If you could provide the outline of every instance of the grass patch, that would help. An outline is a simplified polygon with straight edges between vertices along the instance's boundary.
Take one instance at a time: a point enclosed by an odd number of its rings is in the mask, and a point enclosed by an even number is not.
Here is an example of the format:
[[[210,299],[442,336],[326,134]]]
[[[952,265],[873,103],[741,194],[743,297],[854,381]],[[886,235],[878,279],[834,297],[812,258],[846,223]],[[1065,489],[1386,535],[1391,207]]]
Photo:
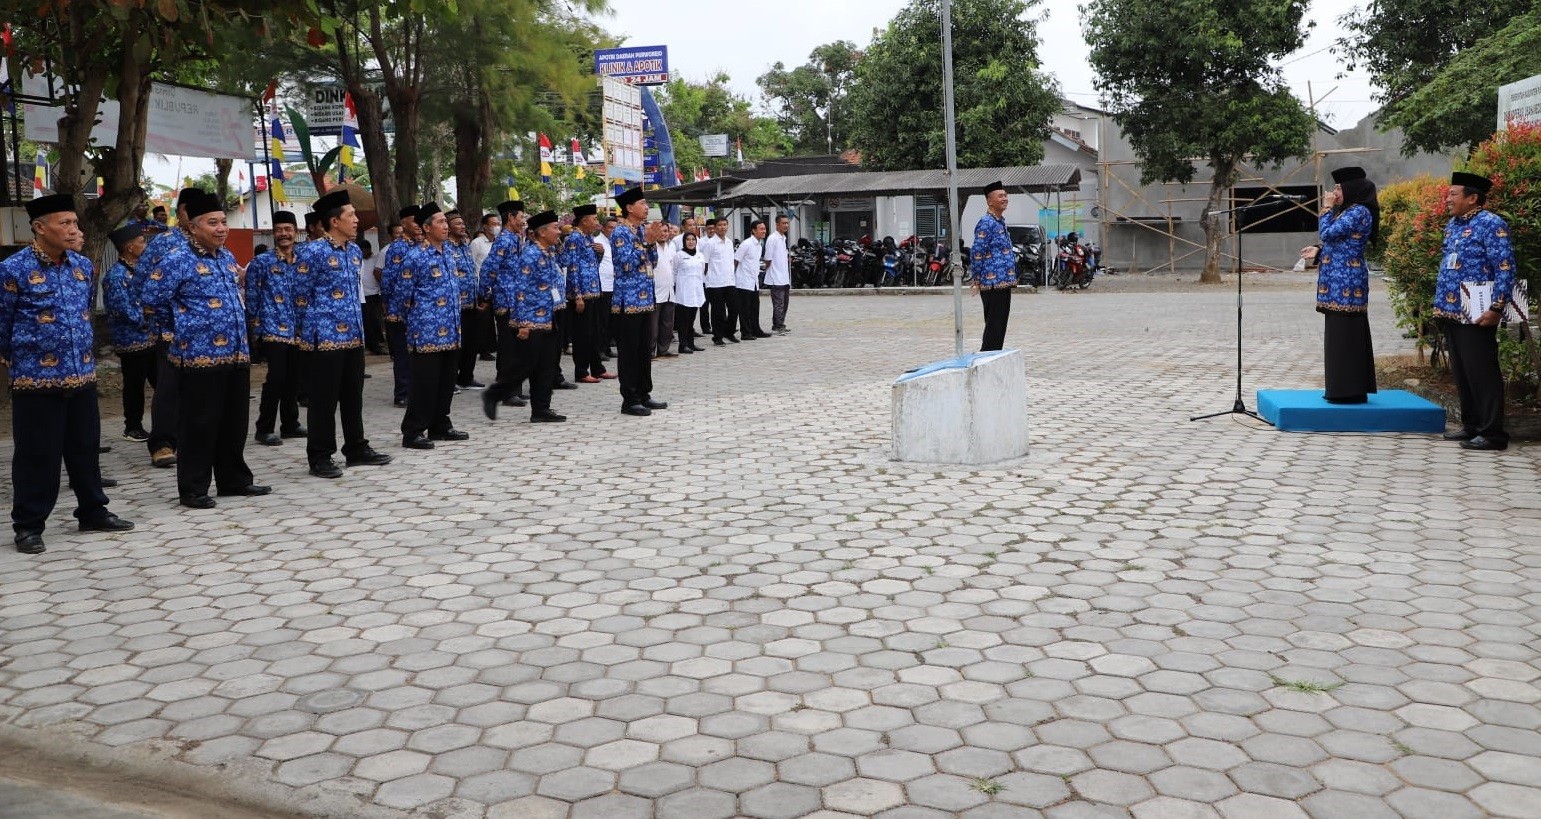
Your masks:
[[[994,779],[988,778],[976,778],[970,781],[970,788],[984,794],[993,796],[1007,789],[1003,784]]]
[[[1345,683],[1341,681],[1330,683],[1324,683],[1307,680],[1289,680],[1270,674],[1269,678],[1273,685],[1297,692],[1317,694],[1328,693],[1342,687]]]

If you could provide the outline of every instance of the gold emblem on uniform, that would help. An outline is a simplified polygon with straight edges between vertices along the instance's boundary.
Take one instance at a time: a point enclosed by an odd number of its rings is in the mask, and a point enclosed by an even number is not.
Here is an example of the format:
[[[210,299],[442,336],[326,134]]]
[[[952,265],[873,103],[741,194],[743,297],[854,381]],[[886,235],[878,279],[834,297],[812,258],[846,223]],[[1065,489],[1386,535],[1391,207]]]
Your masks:
[[[77,268],[73,270],[73,274],[74,278],[78,281],[86,281],[87,278],[84,272],[81,269]]]
[[[439,297],[436,301],[436,306],[443,307],[447,305],[447,301],[444,297]]]
[[[440,337],[445,337],[448,335],[448,331],[446,327],[440,326],[437,331],[437,335]]]
[[[274,302],[278,304],[283,304],[285,301],[284,295],[278,294],[274,296]]]
[[[57,366],[59,362],[57,356],[52,353],[46,353],[39,359],[40,365],[47,367],[52,367]]]
[[[344,292],[340,289],[335,289],[332,293],[332,298],[336,299],[340,299],[344,297]]]
[[[217,334],[213,340],[213,344],[217,347],[223,347],[229,344],[228,338],[223,334]]]
[[[92,361],[92,354],[89,352],[87,352],[82,355],[82,364],[90,364]]]
[[[199,274],[204,275],[210,273],[210,269],[204,264],[200,262],[196,266],[196,270]]]
[[[29,283],[35,285],[43,284],[47,281],[47,277],[41,270],[31,272],[28,278]]]
[[[209,308],[214,309],[220,309],[223,303],[221,299],[217,297],[211,297],[208,301]]]
[[[334,256],[330,256],[328,259],[329,266],[334,267],[340,267],[340,263],[338,259]]]
[[[55,316],[51,310],[44,310],[39,313],[37,319],[39,324],[50,324],[55,322]]]
[[[349,329],[349,325],[345,322],[338,322],[335,326],[335,331],[338,333],[346,333]]]

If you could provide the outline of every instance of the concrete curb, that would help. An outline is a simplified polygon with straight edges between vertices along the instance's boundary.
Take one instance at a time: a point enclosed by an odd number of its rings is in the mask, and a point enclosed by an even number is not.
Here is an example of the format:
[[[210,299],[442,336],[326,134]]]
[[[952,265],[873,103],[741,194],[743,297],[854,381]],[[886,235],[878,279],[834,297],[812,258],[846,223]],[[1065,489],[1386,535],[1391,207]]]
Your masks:
[[[369,805],[369,798],[340,788],[327,792],[322,785],[300,790],[272,781],[269,770],[275,763],[248,758],[210,768],[180,761],[173,757],[185,750],[178,742],[148,741],[121,748],[99,746],[79,736],[66,724],[40,730],[0,723],[0,762],[5,780],[48,789],[123,811],[155,811],[151,814],[194,819],[217,816],[221,819],[406,819],[407,813]]]

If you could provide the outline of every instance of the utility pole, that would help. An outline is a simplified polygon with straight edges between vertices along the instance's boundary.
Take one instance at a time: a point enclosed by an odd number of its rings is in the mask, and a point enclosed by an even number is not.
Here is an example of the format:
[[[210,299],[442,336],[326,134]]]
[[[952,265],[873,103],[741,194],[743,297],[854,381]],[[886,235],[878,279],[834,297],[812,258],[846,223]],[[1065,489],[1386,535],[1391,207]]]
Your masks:
[[[954,97],[952,39],[950,20],[950,0],[941,0],[941,18],[943,57],[943,77],[945,120],[946,175],[948,182],[948,227],[950,234],[950,262],[952,266],[955,321],[955,355],[961,358],[964,353],[963,340],[962,291],[963,271],[960,246],[957,178],[955,104]]]

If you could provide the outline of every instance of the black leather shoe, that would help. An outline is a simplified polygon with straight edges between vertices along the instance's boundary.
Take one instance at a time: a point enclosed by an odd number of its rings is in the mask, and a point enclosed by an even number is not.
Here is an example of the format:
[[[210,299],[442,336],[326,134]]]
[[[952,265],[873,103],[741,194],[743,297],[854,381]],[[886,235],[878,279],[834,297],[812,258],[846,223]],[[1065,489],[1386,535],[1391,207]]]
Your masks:
[[[736,344],[740,342],[739,338],[735,336],[731,335],[725,337],[726,341]]]
[[[643,399],[642,405],[650,410],[661,410],[669,408],[667,402],[658,401],[651,398]]]
[[[136,526],[131,522],[124,520],[113,514],[108,514],[100,519],[89,521],[81,521],[79,525],[79,531],[88,532],[119,532],[132,530]]]
[[[575,383],[564,380],[553,385],[553,389],[562,390],[574,390],[579,388]]]
[[[342,468],[337,465],[334,460],[330,458],[322,460],[314,461],[310,464],[309,473],[314,476],[327,479],[333,479],[341,477],[344,473]]]
[[[16,535],[15,542],[17,552],[30,555],[43,554],[45,549],[41,532],[23,532]]]
[[[772,333],[765,333],[757,333],[756,336],[758,338],[768,338],[772,337]]]
[[[1474,434],[1464,430],[1446,432],[1442,435],[1442,439],[1446,441],[1470,441],[1475,437]]]
[[[372,448],[368,448],[355,455],[346,457],[346,463],[348,467],[361,466],[382,466],[388,464],[392,461],[392,456],[377,451]]]
[[[501,402],[503,406],[514,407],[523,407],[527,406],[527,400],[518,396],[510,396]]]
[[[470,437],[468,433],[452,428],[439,433],[430,433],[428,437],[432,441],[461,441],[468,440]]]
[[[249,484],[248,485],[230,490],[218,490],[217,496],[263,496],[271,493],[271,487],[263,485]]]
[[[1476,436],[1460,443],[1460,448],[1468,450],[1499,451],[1507,449],[1507,442],[1496,442],[1482,436]]]
[[[696,352],[705,352],[706,349],[696,344],[692,343],[691,348]]]
[[[110,452],[112,448],[110,445],[103,444],[99,444],[98,449],[99,454]]]
[[[538,411],[532,412],[531,423],[551,423],[564,422],[567,420],[566,416],[554,412],[549,410]]]
[[[308,430],[302,426],[286,430],[281,430],[280,434],[283,439],[305,438],[308,434]]]
[[[758,340],[758,336],[751,334],[744,334],[741,338],[742,341]]]
[[[682,346],[679,350],[679,354],[693,354],[695,351],[693,347],[687,346]]]
[[[180,500],[181,505],[195,509],[207,509],[214,508],[217,504],[214,499],[206,494],[192,495],[182,496]]]
[[[487,353],[483,353],[478,355],[478,360],[486,362],[492,362],[496,361],[495,355]]]
[[[100,485],[104,488],[113,488],[118,486],[119,482],[115,479],[107,477],[100,477]]]
[[[282,438],[278,435],[270,432],[268,433],[257,433],[254,440],[261,445],[270,446],[278,446],[282,444]]]
[[[486,385],[473,379],[466,383],[457,383],[456,386],[462,389],[468,389],[477,390],[484,389]]]
[[[498,403],[496,397],[489,393],[482,393],[482,406],[484,414],[489,420],[497,420]]]
[[[404,438],[402,445],[404,448],[424,450],[434,449],[435,445],[427,436],[420,434],[411,438]]]
[[[653,412],[645,406],[639,403],[623,406],[621,413],[636,416],[650,416]]]
[[[721,339],[714,339],[713,342],[714,346],[726,346],[726,342]]]
[[[526,402],[530,401],[530,395],[524,392],[517,392],[513,397],[521,401]]]

